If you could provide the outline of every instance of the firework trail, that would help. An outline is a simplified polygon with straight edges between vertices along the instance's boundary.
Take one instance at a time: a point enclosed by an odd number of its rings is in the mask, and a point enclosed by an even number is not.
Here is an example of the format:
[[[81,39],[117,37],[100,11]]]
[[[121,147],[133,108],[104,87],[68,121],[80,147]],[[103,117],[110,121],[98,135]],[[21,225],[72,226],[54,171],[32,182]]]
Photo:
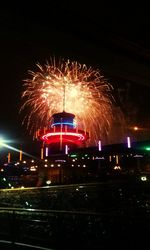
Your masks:
[[[55,59],[51,60],[44,65],[37,64],[37,72],[29,71],[29,79],[24,80],[22,96],[22,105],[20,111],[25,113],[23,121],[23,124],[26,124],[31,133],[42,127],[49,126],[51,116],[55,113],[61,112],[63,111],[75,114],[77,123],[81,128],[90,132],[91,143],[93,143],[99,139],[105,134],[107,134],[111,125],[112,117],[112,87],[101,74],[99,70],[94,70],[90,67],[88,68],[85,64],[81,64],[75,61],[72,62],[68,60],[60,60],[56,63]]]

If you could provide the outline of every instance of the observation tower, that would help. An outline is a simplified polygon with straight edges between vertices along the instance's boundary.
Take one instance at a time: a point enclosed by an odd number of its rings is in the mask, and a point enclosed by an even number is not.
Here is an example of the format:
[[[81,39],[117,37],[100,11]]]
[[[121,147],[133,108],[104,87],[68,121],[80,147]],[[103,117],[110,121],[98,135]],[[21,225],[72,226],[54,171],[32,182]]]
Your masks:
[[[77,147],[85,146],[86,141],[89,139],[89,134],[88,132],[81,129],[80,129],[76,123],[74,114],[63,111],[63,112],[53,114],[50,121],[49,126],[48,128],[43,128],[38,130],[38,137],[42,142],[43,140],[44,145],[48,146],[52,151],[61,151],[65,152],[66,146],[70,149]]]
[[[63,101],[63,112],[58,113],[54,113],[50,119],[50,122],[48,127],[47,128],[43,128],[38,130],[38,136],[37,136],[42,142],[43,140],[43,145],[47,145],[47,149],[51,149],[51,152],[63,152],[67,153],[68,149],[75,149],[73,148],[84,146],[85,148],[86,142],[89,138],[89,133],[86,131],[80,128],[76,122],[74,114],[66,112],[65,109],[66,94],[65,91],[65,86],[64,84]]]

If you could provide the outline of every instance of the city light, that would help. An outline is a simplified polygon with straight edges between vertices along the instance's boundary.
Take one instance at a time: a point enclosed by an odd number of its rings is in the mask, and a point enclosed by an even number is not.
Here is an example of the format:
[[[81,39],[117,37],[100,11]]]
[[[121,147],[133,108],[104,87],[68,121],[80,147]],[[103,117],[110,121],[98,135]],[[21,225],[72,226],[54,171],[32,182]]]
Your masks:
[[[2,138],[0,138],[0,147],[3,147],[9,149],[13,151],[15,151],[19,153],[20,153],[20,149],[13,147],[5,143],[9,140],[5,140]],[[27,156],[30,157],[37,159],[38,159],[38,158],[28,153],[21,150],[22,154]]]
[[[1,136],[0,139],[0,147],[4,147],[5,144],[13,142],[14,141],[8,140],[6,139]]]
[[[98,150],[101,151],[102,149],[101,141],[99,139],[98,144]]]
[[[142,176],[140,177],[141,181],[147,181],[147,177],[146,176]]]
[[[130,137],[127,137],[127,147],[130,148],[131,148],[131,142]]]
[[[149,151],[150,151],[150,147],[146,147],[146,150]]]

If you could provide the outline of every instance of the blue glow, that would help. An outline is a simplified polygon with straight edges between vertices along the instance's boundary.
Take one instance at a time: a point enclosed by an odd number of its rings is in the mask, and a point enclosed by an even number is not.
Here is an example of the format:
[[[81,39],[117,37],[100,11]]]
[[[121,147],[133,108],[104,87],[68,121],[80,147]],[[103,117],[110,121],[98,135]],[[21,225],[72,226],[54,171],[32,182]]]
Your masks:
[[[54,123],[50,126],[53,127],[59,125],[68,125],[74,127],[75,127],[75,124],[74,123],[66,122],[56,122],[58,123]]]

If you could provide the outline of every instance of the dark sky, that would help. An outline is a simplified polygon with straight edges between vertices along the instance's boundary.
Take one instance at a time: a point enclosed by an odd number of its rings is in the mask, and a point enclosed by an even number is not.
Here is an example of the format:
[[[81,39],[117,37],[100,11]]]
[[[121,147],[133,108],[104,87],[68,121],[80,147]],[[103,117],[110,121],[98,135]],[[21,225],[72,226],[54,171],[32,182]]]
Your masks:
[[[53,1],[43,1],[42,3],[34,5],[28,4],[15,5],[1,6],[0,11],[0,65],[1,79],[0,118],[0,134],[7,138],[23,143],[25,142],[25,137],[29,135],[23,126],[22,128],[20,117],[18,113],[20,107],[20,103],[23,80],[28,76],[27,70],[34,70],[36,62],[43,63],[52,56],[61,57],[68,59],[75,60],[93,67],[100,68],[107,78],[112,82],[118,82],[120,78],[122,83],[128,81],[138,85],[142,85],[144,90],[144,86],[150,86],[150,77],[149,73],[150,63],[150,31],[149,27],[150,23],[149,16],[149,8],[140,6],[133,7],[129,6],[104,6],[93,2],[84,4],[83,2],[79,3],[70,1],[70,3]],[[139,90],[137,95],[142,95]],[[146,106],[149,100],[145,100]]]

